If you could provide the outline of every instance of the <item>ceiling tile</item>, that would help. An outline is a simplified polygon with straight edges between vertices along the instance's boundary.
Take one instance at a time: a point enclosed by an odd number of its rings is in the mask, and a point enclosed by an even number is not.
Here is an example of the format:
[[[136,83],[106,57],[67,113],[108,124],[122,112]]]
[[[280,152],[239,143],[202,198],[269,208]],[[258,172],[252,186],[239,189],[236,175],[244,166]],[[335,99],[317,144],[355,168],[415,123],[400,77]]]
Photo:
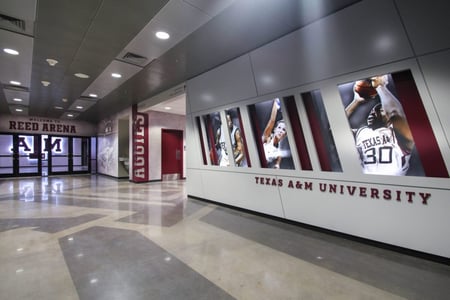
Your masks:
[[[12,80],[20,82],[22,87],[30,87],[31,74],[33,50],[33,38],[28,36],[18,34],[4,30],[0,30],[0,82],[7,85]],[[18,51],[20,55],[12,55],[8,54],[3,51],[4,48],[10,48]]]
[[[68,109],[68,110],[73,111],[79,112],[83,112],[87,110],[91,107],[96,104],[96,101],[83,99],[78,99],[74,101]]]
[[[11,114],[16,115],[27,116],[28,114],[28,107],[24,106],[16,105],[10,105],[9,108]],[[19,110],[21,111],[18,111]]]
[[[235,0],[182,0],[185,2],[193,6],[207,14],[211,17],[215,16],[232,4]]]
[[[113,90],[117,88],[137,73],[142,70],[142,68],[131,64],[125,63],[115,60],[113,60],[106,68],[92,83],[81,95],[88,97],[90,93],[98,94],[98,98],[103,98],[109,94]],[[113,73],[118,73],[123,76],[120,78],[114,78],[110,75]]]
[[[122,60],[125,54],[129,52],[146,57],[148,63],[157,58],[178,43],[188,35],[210,20],[210,16],[193,6],[181,0],[172,0],[161,10],[125,48],[118,56],[117,59]],[[169,40],[160,40],[154,35],[159,31],[164,31],[170,34]]]
[[[25,91],[8,89],[4,89],[6,99],[8,103],[8,104],[17,105],[28,106],[29,104],[29,92]],[[13,99],[20,99],[23,101],[17,101]]]

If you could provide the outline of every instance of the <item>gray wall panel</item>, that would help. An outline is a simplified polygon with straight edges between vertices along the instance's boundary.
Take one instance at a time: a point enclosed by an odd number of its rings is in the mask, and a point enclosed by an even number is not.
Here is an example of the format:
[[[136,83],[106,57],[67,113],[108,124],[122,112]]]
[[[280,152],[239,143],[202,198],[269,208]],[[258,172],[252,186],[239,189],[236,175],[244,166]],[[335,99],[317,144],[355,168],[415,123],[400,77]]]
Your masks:
[[[450,20],[449,16],[450,8],[450,2],[447,0],[432,0],[428,1],[414,0],[395,0],[408,35],[409,36],[415,52],[419,55],[443,49],[450,47],[450,36],[447,29],[450,28]]]
[[[306,83],[311,82],[389,62],[411,57],[413,54],[394,5],[392,1],[367,0],[314,23],[252,52],[251,57],[254,70],[258,93],[263,94],[297,86]]]
[[[190,105],[190,111],[195,112],[214,107],[227,104],[236,101],[256,96],[256,89],[252,73],[248,55],[244,55],[217,68],[201,75],[187,82],[187,93]]]
[[[444,129],[448,146],[450,139],[450,119],[448,115],[450,111],[450,103],[449,99],[450,91],[450,51],[446,51],[426,56],[419,58],[419,64],[421,65],[427,85],[428,86],[433,103],[439,115],[439,121]]]

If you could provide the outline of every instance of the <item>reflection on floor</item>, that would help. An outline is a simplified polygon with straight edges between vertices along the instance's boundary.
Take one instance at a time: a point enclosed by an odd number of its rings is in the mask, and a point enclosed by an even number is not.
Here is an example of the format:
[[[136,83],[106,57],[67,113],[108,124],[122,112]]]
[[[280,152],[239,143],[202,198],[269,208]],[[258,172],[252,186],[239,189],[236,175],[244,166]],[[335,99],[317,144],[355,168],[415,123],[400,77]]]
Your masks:
[[[186,197],[185,181],[167,181],[142,184],[136,184],[99,176],[67,176],[0,180],[0,299],[244,299],[447,299],[450,294],[450,266],[413,257],[355,242],[266,218],[192,199]]]

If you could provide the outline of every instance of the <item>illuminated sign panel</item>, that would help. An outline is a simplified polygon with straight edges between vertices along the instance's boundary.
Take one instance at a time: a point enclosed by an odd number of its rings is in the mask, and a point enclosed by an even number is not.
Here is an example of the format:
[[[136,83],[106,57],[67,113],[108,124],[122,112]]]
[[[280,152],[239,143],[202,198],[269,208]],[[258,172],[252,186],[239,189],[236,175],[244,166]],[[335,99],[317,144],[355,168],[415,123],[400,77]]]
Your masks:
[[[28,155],[28,159],[37,159],[39,154],[39,150],[34,147],[38,145],[34,143],[35,136],[18,136],[18,149],[19,155]],[[43,138],[41,159],[46,159],[46,152],[51,151],[62,154],[66,154],[67,151],[63,152],[64,149],[63,144],[63,138],[52,137],[51,143],[48,138]],[[13,144],[9,144],[9,149],[10,153],[14,152]]]

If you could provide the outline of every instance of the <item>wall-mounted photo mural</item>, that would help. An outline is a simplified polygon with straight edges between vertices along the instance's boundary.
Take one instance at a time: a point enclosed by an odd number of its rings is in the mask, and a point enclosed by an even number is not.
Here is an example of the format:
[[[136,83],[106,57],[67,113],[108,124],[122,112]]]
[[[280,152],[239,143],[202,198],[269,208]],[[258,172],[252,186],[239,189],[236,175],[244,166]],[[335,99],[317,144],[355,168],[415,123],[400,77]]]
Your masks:
[[[265,168],[286,169],[295,169],[288,139],[286,122],[283,118],[283,115],[281,107],[281,102],[279,98],[274,98],[276,99],[261,102],[249,106],[249,112],[260,159],[261,167]]]
[[[225,166],[230,166],[230,160],[228,154],[228,150],[229,148],[226,142],[225,137],[226,132],[221,120],[219,112],[214,112],[203,116],[203,120],[205,125],[209,154],[210,160],[212,165]]]
[[[424,107],[410,70],[395,73],[378,75],[339,85],[339,90],[348,120],[354,136],[355,146],[359,154],[362,170],[365,174],[422,176],[449,177]]]
[[[242,124],[242,121],[240,113],[239,108],[233,108],[225,111],[227,126],[230,138],[231,144],[231,148],[234,162],[235,166],[242,167],[250,167],[250,162],[246,144],[245,136]]]

